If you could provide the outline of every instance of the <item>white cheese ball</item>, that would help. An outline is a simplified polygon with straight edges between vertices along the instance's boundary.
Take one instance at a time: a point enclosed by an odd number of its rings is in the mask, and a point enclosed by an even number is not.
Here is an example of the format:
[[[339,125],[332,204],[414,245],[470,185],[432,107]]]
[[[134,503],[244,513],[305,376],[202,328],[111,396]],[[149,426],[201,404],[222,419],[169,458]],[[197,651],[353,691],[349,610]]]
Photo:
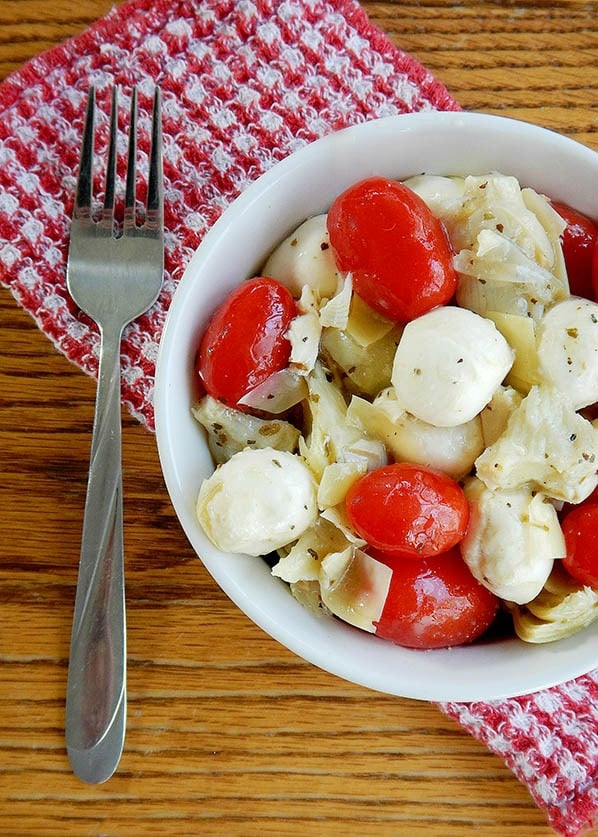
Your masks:
[[[540,321],[537,334],[538,346],[539,372],[542,379],[556,388],[570,401],[574,409],[580,409],[598,401],[598,303],[578,297],[572,297],[553,306]]]
[[[308,219],[304,222],[290,235],[279,244],[269,257],[262,270],[263,275],[276,279],[285,285],[297,299],[301,295],[303,287],[307,285],[317,290],[321,297],[332,297],[336,292],[340,277],[336,267],[333,251],[330,247],[326,223],[328,215],[322,214]]]
[[[515,354],[492,321],[469,310],[449,305],[434,309],[406,325],[395,355],[391,380],[399,402],[407,410],[421,420],[440,427],[449,427],[466,423],[472,419],[486,406],[512,366]]]
[[[460,480],[470,472],[476,459],[484,449],[481,419],[477,416],[468,422],[450,427],[441,427],[422,421],[400,407],[392,387],[380,392],[373,402],[374,411],[380,411],[389,424],[376,426],[375,413],[371,425],[365,427],[371,430],[373,435],[379,434],[396,460],[410,461],[427,467],[440,469],[456,480]]]
[[[311,473],[302,459],[294,454],[269,448],[242,450],[217,469],[201,486],[197,503],[197,517],[207,536],[218,549],[227,552],[257,556],[266,554],[298,539],[317,519],[316,486]]]
[[[460,177],[449,177],[436,175],[425,174],[414,176],[403,182],[424,201],[435,216],[441,218],[446,215],[454,214],[460,210],[464,201],[465,185],[465,179]]]

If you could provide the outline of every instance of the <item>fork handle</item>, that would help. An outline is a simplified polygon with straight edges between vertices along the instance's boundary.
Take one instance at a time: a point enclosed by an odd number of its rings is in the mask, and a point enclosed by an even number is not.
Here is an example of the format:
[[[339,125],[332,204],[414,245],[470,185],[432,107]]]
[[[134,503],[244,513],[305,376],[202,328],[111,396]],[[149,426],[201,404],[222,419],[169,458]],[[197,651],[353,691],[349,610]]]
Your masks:
[[[121,328],[111,333],[103,332],[89,472],[71,642],[67,688],[65,729],[67,750],[74,771],[84,782],[102,783],[111,776],[119,762],[124,742],[126,705],[126,651],[124,573],[121,430],[120,381],[120,350]]]

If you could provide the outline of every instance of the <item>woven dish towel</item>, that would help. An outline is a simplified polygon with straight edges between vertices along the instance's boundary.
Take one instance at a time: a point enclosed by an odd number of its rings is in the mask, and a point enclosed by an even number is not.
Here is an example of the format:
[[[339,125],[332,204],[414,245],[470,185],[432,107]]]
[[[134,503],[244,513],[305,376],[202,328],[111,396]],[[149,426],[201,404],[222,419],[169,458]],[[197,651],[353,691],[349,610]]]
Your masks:
[[[97,373],[99,340],[96,329],[71,303],[64,284],[70,219],[86,97],[90,84],[95,85],[102,115],[98,120],[98,155],[107,151],[109,89],[117,82],[125,95],[135,83],[139,90],[141,128],[149,126],[153,84],[162,86],[165,170],[166,268],[164,289],[155,307],[126,330],[123,345],[123,402],[151,430],[153,426],[152,393],[157,347],[172,294],[195,248],[226,206],[250,183],[280,159],[326,133],[373,118],[419,110],[460,108],[440,83],[410,56],[398,50],[370,23],[359,5],[351,0],[287,0],[279,3],[256,0],[133,0],[110,13],[82,35],[36,58],[0,85],[0,280],[60,350],[89,374]],[[569,683],[525,697],[488,703],[444,704],[439,707],[501,757],[530,792],[556,832],[571,837],[587,830],[598,815],[598,670]]]

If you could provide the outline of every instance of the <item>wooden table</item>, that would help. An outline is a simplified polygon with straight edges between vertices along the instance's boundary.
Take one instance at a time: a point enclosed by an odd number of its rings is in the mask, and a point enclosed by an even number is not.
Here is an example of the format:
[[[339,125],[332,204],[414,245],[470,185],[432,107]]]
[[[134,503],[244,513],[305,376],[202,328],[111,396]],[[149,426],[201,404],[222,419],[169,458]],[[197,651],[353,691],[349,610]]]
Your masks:
[[[154,438],[131,418],[124,416],[124,461],[127,561],[129,711],[126,747],[118,773],[105,786],[86,786],[72,776],[63,743],[65,682],[95,387],[94,382],[58,354],[6,291],[1,292],[0,426],[2,531],[0,537],[0,833],[14,835],[248,835],[456,837],[475,832],[487,837],[554,834],[526,790],[498,759],[428,703],[386,697],[344,682],[303,662],[261,632],[216,587],[186,542],[171,508],[159,467]],[[363,3],[374,23],[439,77],[464,108],[509,115],[560,130],[598,150],[598,92],[596,2],[447,2],[443,0],[413,0],[402,3]],[[2,0],[0,15],[0,79],[29,58],[87,27],[113,5],[112,0]]]

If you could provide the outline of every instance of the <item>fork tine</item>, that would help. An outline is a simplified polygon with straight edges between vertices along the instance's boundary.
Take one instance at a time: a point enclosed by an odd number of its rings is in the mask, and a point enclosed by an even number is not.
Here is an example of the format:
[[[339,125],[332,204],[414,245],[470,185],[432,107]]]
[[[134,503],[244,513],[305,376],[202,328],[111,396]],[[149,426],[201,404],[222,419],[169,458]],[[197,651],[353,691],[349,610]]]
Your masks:
[[[152,226],[161,227],[163,212],[163,183],[161,105],[160,89],[156,85],[154,92],[151,143],[146,210],[146,225],[149,221]]]
[[[137,91],[135,86],[132,91],[130,114],[129,139],[125,194],[125,201],[124,224],[125,229],[132,229],[135,225],[136,193],[136,155],[137,145],[136,141],[137,125]]]
[[[118,115],[118,88],[116,85],[112,91],[109,143],[108,157],[106,173],[105,187],[104,210],[102,220],[104,224],[112,228],[114,219],[115,191],[116,167],[117,145]]]
[[[95,99],[95,88],[91,86],[88,96],[84,129],[77,181],[73,214],[75,218],[91,217],[91,209],[93,178],[94,125]]]

